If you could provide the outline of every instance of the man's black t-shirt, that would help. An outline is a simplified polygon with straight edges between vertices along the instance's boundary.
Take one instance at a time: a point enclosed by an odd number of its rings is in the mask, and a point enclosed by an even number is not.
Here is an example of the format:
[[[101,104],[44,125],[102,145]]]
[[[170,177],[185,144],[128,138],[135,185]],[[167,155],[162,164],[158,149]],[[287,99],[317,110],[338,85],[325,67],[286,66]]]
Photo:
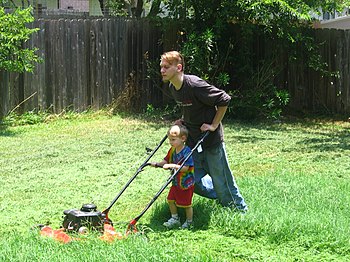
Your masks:
[[[179,105],[183,108],[183,117],[184,123],[189,130],[189,137],[187,143],[190,147],[194,146],[201,136],[200,126],[204,123],[211,124],[215,116],[217,106],[226,106],[230,103],[231,98],[225,91],[207,83],[205,80],[193,75],[184,75],[182,87],[177,91],[171,83],[170,86],[171,94]],[[203,143],[203,148],[208,148],[223,141],[223,129],[221,123],[220,123],[219,127],[206,138]]]

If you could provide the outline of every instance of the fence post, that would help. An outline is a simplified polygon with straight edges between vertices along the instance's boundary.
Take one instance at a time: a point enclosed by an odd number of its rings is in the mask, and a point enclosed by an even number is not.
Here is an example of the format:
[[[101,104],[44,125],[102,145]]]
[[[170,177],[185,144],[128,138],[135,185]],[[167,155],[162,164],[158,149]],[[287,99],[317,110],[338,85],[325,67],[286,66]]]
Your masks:
[[[6,115],[8,110],[8,101],[9,87],[8,72],[1,70],[0,71],[0,119]]]

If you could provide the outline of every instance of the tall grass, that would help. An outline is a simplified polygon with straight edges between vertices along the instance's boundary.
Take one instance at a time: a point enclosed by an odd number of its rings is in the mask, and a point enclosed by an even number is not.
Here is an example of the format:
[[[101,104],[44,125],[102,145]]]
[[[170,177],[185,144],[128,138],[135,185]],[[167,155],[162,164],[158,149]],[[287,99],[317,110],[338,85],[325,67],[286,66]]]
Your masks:
[[[147,120],[137,117],[111,116],[103,112],[77,115],[44,116],[43,121],[30,124],[24,120],[11,122],[1,126],[0,135],[0,174],[2,182],[0,194],[1,225],[0,232],[0,261],[349,261],[350,220],[349,216],[350,166],[349,160],[350,146],[350,123],[309,120],[274,123],[249,123],[230,121],[225,122],[226,146],[231,166],[240,189],[249,206],[248,214],[242,215],[230,209],[221,207],[214,201],[194,196],[194,216],[195,226],[193,230],[166,230],[161,224],[170,217],[165,199],[167,189],[137,223],[141,233],[109,244],[98,239],[98,235],[91,233],[82,240],[65,245],[40,236],[34,224],[48,224],[54,228],[60,227],[64,209],[79,208],[84,203],[94,202],[100,211],[107,206],[147,157],[145,147],[154,148],[164,136],[170,123]],[[165,171],[147,167],[127,189],[110,211],[110,216],[117,230],[124,233],[128,222],[140,213],[165,181],[169,174]],[[155,155],[153,159],[162,159],[168,148],[167,141]]]

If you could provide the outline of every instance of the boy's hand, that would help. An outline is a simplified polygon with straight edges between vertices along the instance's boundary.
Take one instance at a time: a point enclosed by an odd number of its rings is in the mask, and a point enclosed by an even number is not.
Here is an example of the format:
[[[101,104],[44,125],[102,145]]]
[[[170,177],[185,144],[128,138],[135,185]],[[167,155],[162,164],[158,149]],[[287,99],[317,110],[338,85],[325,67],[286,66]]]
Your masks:
[[[163,169],[175,169],[177,165],[173,164],[164,164],[163,167]]]
[[[161,165],[160,165],[156,162],[151,162],[151,166],[154,167],[161,167]]]

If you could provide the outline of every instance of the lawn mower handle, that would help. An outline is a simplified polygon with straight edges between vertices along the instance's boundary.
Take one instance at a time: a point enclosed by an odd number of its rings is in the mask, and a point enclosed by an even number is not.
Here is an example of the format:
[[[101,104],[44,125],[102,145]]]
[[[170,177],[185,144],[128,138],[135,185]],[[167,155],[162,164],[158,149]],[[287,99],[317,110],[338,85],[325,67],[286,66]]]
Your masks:
[[[135,173],[129,180],[126,184],[121,190],[118,194],[111,202],[109,206],[101,213],[105,215],[105,219],[107,220],[108,223],[108,213],[111,208],[123,193],[126,189],[137,176],[139,173],[143,171],[143,168],[149,165],[151,165],[152,164],[148,162],[151,158],[161,146],[167,138],[167,135],[165,135],[158,145],[157,145],[149,155],[146,160],[142,163]]]
[[[153,198],[147,205],[144,209],[138,216],[131,220],[128,226],[126,233],[128,234],[131,232],[137,232],[136,225],[137,222],[151,206],[165,189],[171,182],[174,177],[179,173],[181,169],[185,164],[187,160],[191,157],[193,153],[202,143],[205,138],[209,135],[210,131],[205,131],[194,147],[193,147],[191,151],[185,158],[180,166],[177,170],[177,171],[172,174],[161,188]]]

